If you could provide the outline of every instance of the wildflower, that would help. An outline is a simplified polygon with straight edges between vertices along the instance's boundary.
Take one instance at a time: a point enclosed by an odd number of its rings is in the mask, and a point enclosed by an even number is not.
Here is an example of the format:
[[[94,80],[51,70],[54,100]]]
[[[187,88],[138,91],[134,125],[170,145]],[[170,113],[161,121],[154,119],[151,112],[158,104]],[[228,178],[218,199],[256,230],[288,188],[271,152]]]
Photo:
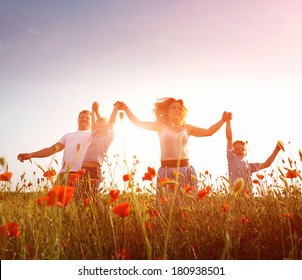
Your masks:
[[[168,200],[167,197],[163,196],[162,198],[161,196],[161,201],[164,205]]]
[[[80,182],[80,178],[81,174],[77,173],[70,173],[69,176],[69,184],[70,186],[74,186],[74,185],[79,183]]]
[[[130,258],[128,254],[126,249],[124,248],[120,249],[117,253],[117,256],[116,256],[118,260],[130,260]]]
[[[150,223],[146,221],[145,223],[145,227],[148,233],[149,232],[150,234],[151,230],[151,224]]]
[[[225,213],[227,212],[229,208],[229,204],[225,203],[222,205],[222,212]]]
[[[264,175],[260,174],[258,174],[256,175],[258,179],[262,180],[264,177]]]
[[[211,191],[211,187],[209,186],[207,186],[207,187],[200,190],[197,195],[197,199],[200,200],[204,199],[207,195],[209,195]]]
[[[0,235],[1,235],[6,238],[11,236],[17,238],[21,237],[20,236],[19,224],[14,222],[7,222],[7,223],[1,226],[0,227]]]
[[[87,197],[83,199],[83,203],[85,207],[89,205],[90,203],[90,199]]]
[[[205,172],[205,175],[208,175],[209,173],[209,171],[207,169]]]
[[[148,167],[147,170],[149,172],[144,173],[144,178],[143,176],[142,180],[146,180],[153,181],[151,180],[155,177],[156,173],[154,168]]]
[[[190,193],[192,192],[193,188],[187,184],[184,185],[185,193],[191,194]]]
[[[48,169],[48,170],[44,172],[43,176],[49,180],[51,181],[56,174],[56,171],[53,169]]]
[[[132,179],[132,175],[130,174],[127,174],[123,175],[123,181],[125,182],[133,180]]]
[[[152,219],[155,217],[158,217],[159,216],[159,212],[155,209],[154,208],[150,208],[147,212],[149,215],[151,220]]]
[[[243,214],[241,218],[241,223],[244,224],[245,224],[249,221]]]
[[[260,186],[260,184],[259,180],[255,179],[253,181],[254,184],[259,184]]]
[[[298,171],[295,169],[293,170],[289,169],[286,174],[286,178],[288,178],[292,179],[298,177],[299,175]]]
[[[242,190],[244,186],[244,181],[241,177],[237,179],[236,180],[232,186],[231,188],[233,192],[238,193],[240,193]]]
[[[123,218],[129,215],[130,211],[130,203],[124,202],[126,203],[122,203],[114,207],[113,212],[113,213],[118,215],[119,217]]]
[[[142,192],[142,189],[138,187],[136,189],[137,194],[138,193]]]
[[[292,217],[290,213],[284,213],[281,215],[285,218],[291,219],[290,218]]]
[[[37,204],[40,205],[45,201],[46,202],[46,206],[53,206],[55,205],[60,207],[67,206],[70,202],[74,193],[74,187],[68,186],[55,186],[50,190],[47,195],[41,198],[37,199]]]
[[[116,189],[118,190],[110,190],[109,194],[111,198],[109,201],[109,203],[114,203],[112,202],[116,201],[120,193],[120,190]]]
[[[86,169],[84,168],[79,170],[78,170],[76,174],[80,176],[87,174],[86,173]]]
[[[7,172],[0,174],[0,181],[8,181],[9,182],[11,180],[12,176],[12,172]]]
[[[283,142],[280,140],[278,140],[277,144],[280,148],[281,150],[285,151]]]

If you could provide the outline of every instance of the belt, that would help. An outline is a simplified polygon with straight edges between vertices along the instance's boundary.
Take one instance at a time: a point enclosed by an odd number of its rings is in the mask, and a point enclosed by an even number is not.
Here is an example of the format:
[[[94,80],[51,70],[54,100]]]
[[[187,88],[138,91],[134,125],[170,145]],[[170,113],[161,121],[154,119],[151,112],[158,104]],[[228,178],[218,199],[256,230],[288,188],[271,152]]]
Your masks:
[[[83,161],[82,167],[85,167],[83,168],[88,167],[86,168],[93,167],[98,167],[99,168],[100,167],[100,163],[98,162],[93,162],[85,161],[84,163]]]
[[[165,167],[169,168],[174,167],[184,167],[189,166],[189,159],[182,159],[180,160],[161,160],[161,167]]]

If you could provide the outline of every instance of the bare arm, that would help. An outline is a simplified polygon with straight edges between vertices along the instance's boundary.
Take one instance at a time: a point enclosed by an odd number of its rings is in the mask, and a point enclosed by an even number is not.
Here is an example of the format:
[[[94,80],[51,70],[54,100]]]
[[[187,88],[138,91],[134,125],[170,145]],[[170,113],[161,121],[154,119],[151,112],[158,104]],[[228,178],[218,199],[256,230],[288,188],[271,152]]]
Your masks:
[[[227,149],[230,150],[233,148],[233,140],[232,131],[231,124],[231,120],[227,120],[226,123],[226,133],[227,145]]]
[[[190,125],[187,125],[187,129],[190,135],[194,136],[199,137],[211,136],[218,131],[227,120],[228,118],[231,119],[232,114],[230,113],[224,112],[222,117],[221,120],[220,120],[207,129],[202,128]]]
[[[64,149],[64,145],[61,143],[57,142],[57,143],[47,148],[42,149],[31,153],[20,153],[17,158],[20,162],[23,162],[24,160],[28,160],[32,158],[42,158],[47,157],[56,153],[59,152]]]
[[[101,117],[100,113],[99,112],[99,103],[95,102],[94,102],[92,106],[92,130],[95,130],[96,122],[97,119],[98,121]]]
[[[276,157],[279,152],[282,148],[279,143],[277,143],[273,152],[272,153],[265,162],[261,164],[260,169],[263,169],[268,167],[272,164]]]
[[[116,102],[114,105],[113,111],[112,112],[110,116],[109,123],[110,128],[112,128],[114,125],[116,121],[117,113],[120,108],[121,107],[120,102]]]
[[[137,127],[148,130],[154,131],[158,131],[162,129],[163,125],[162,123],[156,122],[142,121],[138,119],[128,107],[127,105],[122,102],[121,101],[121,105],[120,109],[124,110],[126,114],[132,123]]]

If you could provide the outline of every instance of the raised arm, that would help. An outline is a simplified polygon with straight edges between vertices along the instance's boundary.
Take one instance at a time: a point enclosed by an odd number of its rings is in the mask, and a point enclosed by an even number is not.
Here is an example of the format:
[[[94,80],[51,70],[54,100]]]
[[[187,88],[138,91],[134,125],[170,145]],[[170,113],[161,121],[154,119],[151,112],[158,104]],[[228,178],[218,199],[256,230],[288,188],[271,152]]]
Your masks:
[[[268,167],[272,164],[275,159],[277,155],[281,149],[284,150],[284,146],[282,142],[280,141],[279,140],[275,147],[273,152],[272,153],[265,162],[261,164],[260,169],[263,169]]]
[[[28,160],[32,158],[42,158],[47,157],[56,153],[59,152],[64,149],[64,145],[62,143],[58,142],[57,143],[47,148],[42,149],[31,153],[22,153],[18,154],[17,159],[21,162],[25,161],[23,160]]]
[[[114,107],[109,119],[109,125],[111,129],[114,125],[116,121],[117,113],[120,110],[121,104],[120,102],[116,102],[114,105]]]
[[[98,102],[94,102],[92,106],[92,130],[95,130],[96,122],[97,119],[98,121],[101,117],[99,110],[99,104]]]
[[[164,125],[158,122],[142,121],[138,119],[128,107],[125,103],[121,102],[120,103],[120,109],[125,111],[126,114],[132,123],[137,127],[148,130],[154,131],[158,131],[162,129],[163,126]]]
[[[232,131],[231,124],[231,120],[227,120],[226,123],[226,133],[227,145],[227,149],[230,150],[233,148],[233,140]]]
[[[194,126],[190,125],[186,125],[188,131],[190,135],[194,136],[199,137],[211,136],[218,131],[227,120],[232,118],[232,113],[226,112],[224,112],[222,118],[216,123],[211,126],[207,129]]]

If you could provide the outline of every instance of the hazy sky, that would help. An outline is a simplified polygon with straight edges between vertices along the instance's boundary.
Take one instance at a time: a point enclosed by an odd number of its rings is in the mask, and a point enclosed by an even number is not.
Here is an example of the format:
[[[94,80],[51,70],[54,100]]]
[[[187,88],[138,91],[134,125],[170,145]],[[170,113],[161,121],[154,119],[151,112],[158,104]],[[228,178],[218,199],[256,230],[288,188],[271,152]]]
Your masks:
[[[298,160],[298,149],[302,148],[302,136],[300,131],[302,79],[302,2],[298,0],[217,0],[119,1],[75,0],[69,1],[47,0],[0,0],[0,84],[1,98],[0,107],[1,117],[0,156],[5,158],[13,174],[13,182],[17,182],[24,171],[28,180],[32,180],[35,169],[39,178],[42,174],[35,164],[48,168],[52,158],[36,159],[31,162],[19,163],[16,155],[21,152],[30,152],[55,144],[65,133],[77,130],[77,114],[84,109],[90,109],[94,100],[100,102],[103,116],[109,116],[116,100],[125,101],[141,119],[152,120],[153,104],[157,98],[165,96],[183,98],[189,111],[187,122],[205,128],[219,120],[224,109],[233,112],[233,138],[248,140],[251,160],[264,161],[271,153],[278,139],[282,139],[286,143],[287,152],[279,155],[285,158],[291,156]],[[134,153],[140,161],[137,179],[141,177],[148,165],[159,168],[159,147],[156,133],[136,129],[125,118],[123,126],[118,120],[116,127],[117,136],[110,152],[124,154],[131,158]],[[217,134],[208,138],[191,138],[190,154],[192,163],[198,172],[208,170],[215,175],[224,175],[227,171],[225,130],[224,126]],[[58,171],[61,162],[58,154],[59,165],[53,165]],[[271,167],[276,167],[277,159]]]

